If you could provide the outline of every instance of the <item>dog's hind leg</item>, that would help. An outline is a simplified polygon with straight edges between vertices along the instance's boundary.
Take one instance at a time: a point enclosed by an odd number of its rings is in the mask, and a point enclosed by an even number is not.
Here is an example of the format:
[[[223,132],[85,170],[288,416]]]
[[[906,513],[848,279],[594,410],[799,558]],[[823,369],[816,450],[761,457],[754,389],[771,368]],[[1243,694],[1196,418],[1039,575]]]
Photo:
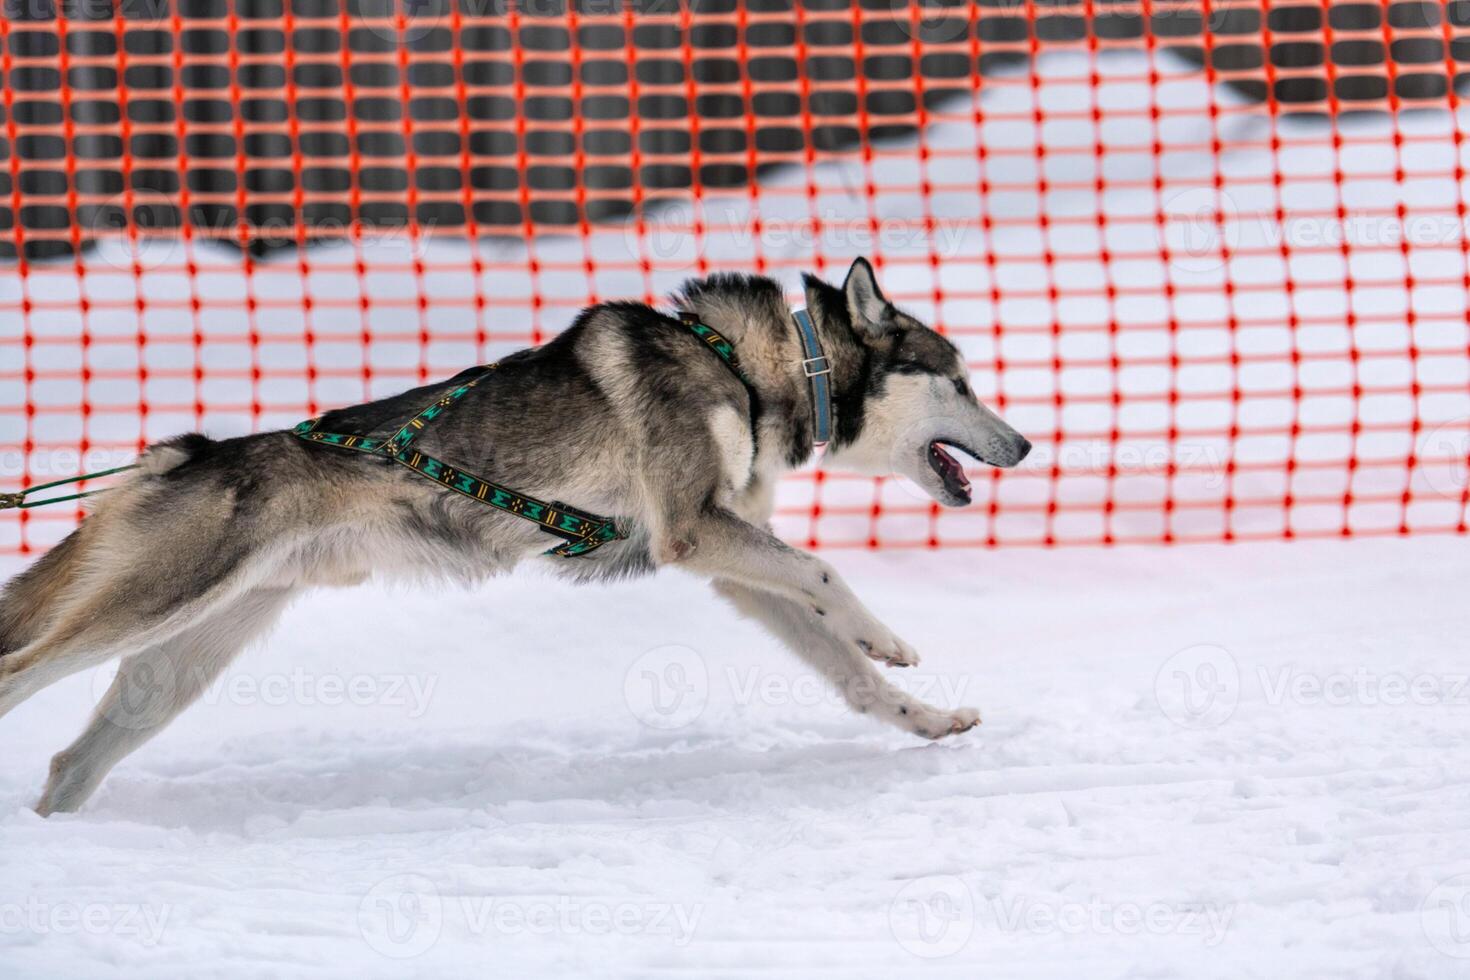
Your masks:
[[[141,626],[109,619],[112,610],[102,603],[83,603],[80,610],[73,608],[62,613],[59,620],[32,642],[0,659],[0,717],[46,687],[78,671],[102,663],[116,655],[147,647],[146,638],[130,642],[134,633],[141,633]]]
[[[51,683],[117,656],[139,653],[211,614],[214,609],[249,591],[255,583],[270,576],[269,557],[258,553],[249,542],[231,542],[226,535],[186,527],[147,539],[134,534],[108,536],[96,532],[90,550],[97,552],[73,578],[68,595],[58,598],[45,615],[45,625],[23,646],[0,657],[0,716]]]
[[[970,729],[980,722],[978,713],[972,708],[941,709],[927,704],[889,682],[862,652],[824,628],[820,616],[806,605],[728,580],[715,580],[714,587],[744,615],[760,623],[765,629],[820,673],[842,695],[849,706],[860,713],[868,713],[909,732],[932,740]]]
[[[52,759],[47,786],[35,810],[43,816],[74,810],[81,806],[116,764],[159,732],[206,690],[244,646],[273,624],[293,593],[292,589],[262,588],[250,592],[184,630],[143,651],[124,658],[112,684],[99,702],[88,727],[75,741]]]
[[[203,619],[251,589],[250,580],[265,577],[267,569],[241,567],[250,563],[248,553],[224,554],[224,560],[202,567],[192,556],[178,557],[158,548],[123,570],[97,574],[83,573],[77,588],[86,594],[66,604],[30,643],[0,658],[0,717],[41,689],[73,673],[117,657],[138,653]],[[221,556],[220,542],[212,542],[211,560]]]
[[[86,551],[85,537],[90,529],[84,524],[61,541],[24,571],[8,582],[0,592],[0,657],[26,646],[40,633],[71,589],[78,575],[81,557]]]

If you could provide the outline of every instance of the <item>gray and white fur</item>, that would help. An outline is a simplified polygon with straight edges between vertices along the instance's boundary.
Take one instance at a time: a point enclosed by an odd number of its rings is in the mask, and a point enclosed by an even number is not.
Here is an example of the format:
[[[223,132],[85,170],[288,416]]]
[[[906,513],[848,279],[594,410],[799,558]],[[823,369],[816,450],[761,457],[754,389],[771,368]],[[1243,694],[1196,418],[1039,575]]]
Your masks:
[[[636,576],[674,565],[702,578],[824,676],[853,707],[930,740],[970,729],[980,720],[973,709],[938,710],[889,684],[875,665],[910,666],[919,656],[860,601],[829,562],[780,541],[769,528],[776,482],[813,453],[812,397],[791,312],[777,283],[758,276],[719,275],[687,283],[672,300],[733,342],[750,389],[674,317],[638,303],[608,303],[588,308],[555,340],[507,357],[478,387],[419,437],[423,451],[535,498],[558,501],[631,524],[632,534],[579,558],[539,557],[555,540],[530,523],[445,490],[387,459],[305,443],[284,431],[219,441],[188,434],[150,447],[129,479],[105,495],[80,527],[0,592],[0,716],[53,681],[120,656],[120,670],[84,733],[53,759],[38,813],[76,810],[115,764],[159,731],[215,680],[245,644],[268,629],[291,598],[313,587],[356,584],[376,575],[473,582],[534,559],[578,581]],[[826,465],[873,475],[902,473],[947,507],[970,503],[969,485],[946,445],[995,466],[1014,466],[1030,444],[975,399],[964,361],[953,344],[886,301],[866,260],[856,261],[841,290],[808,275],[804,297],[831,366],[834,431]],[[326,415],[322,430],[365,434],[392,429],[455,385],[451,380]]]

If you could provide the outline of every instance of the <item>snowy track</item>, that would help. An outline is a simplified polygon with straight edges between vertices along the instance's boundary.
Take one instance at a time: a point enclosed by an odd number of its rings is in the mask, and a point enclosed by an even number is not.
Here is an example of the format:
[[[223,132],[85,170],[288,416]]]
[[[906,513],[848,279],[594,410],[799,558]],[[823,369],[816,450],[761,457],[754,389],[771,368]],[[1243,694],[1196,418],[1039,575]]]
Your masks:
[[[1470,975],[1470,773],[1465,540],[1429,538],[1154,550],[835,555],[859,592],[925,655],[905,681],[937,702],[979,706],[986,724],[964,737],[929,746],[845,712],[789,657],[682,577],[582,592],[522,576],[469,593],[370,589],[321,593],[298,605],[264,647],[247,653],[206,700],[120,766],[82,813],[43,821],[30,812],[50,755],[74,737],[107,671],[58,684],[0,722],[0,973],[8,977],[590,976],[1451,977]]]

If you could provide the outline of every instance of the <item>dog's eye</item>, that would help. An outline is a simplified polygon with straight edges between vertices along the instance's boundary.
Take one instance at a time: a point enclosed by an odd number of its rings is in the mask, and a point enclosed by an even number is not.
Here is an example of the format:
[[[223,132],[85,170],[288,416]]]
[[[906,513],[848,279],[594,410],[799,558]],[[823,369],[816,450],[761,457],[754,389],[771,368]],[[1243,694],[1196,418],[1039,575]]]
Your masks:
[[[955,390],[962,396],[968,396],[970,390],[966,380],[964,379],[955,379],[954,382]]]

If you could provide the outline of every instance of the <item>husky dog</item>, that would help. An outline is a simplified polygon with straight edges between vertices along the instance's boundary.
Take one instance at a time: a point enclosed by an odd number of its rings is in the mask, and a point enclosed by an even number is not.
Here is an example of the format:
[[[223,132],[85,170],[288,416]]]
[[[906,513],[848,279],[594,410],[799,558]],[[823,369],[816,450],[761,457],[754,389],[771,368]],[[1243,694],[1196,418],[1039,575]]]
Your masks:
[[[829,466],[875,475],[902,474],[946,507],[971,503],[970,483],[947,446],[999,468],[1017,465],[1031,445],[976,399],[961,355],[949,341],[889,303],[866,260],[857,260],[840,289],[805,276],[806,324],[796,323],[777,283],[754,276],[718,275],[686,283],[672,299],[685,320],[631,302],[591,306],[552,342],[509,356],[420,436],[418,447],[519,492],[617,518],[622,536],[577,557],[545,556],[551,568],[578,581],[628,577],[672,565],[712,581],[714,589],[820,672],[855,708],[930,740],[966,730],[980,721],[973,709],[938,710],[885,681],[873,662],[895,667],[917,664],[918,654],[869,611],[828,562],[781,542],[768,527],[777,479],[809,458],[830,421]],[[246,643],[269,627],[293,596],[315,586],[356,584],[378,572],[476,581],[547,553],[547,535],[532,522],[453,492],[381,456],[310,444],[289,431],[218,441],[190,434],[149,447],[135,473],[108,494],[76,531],[8,584],[0,596],[0,715],[61,677],[121,656],[119,672],[81,737],[54,757],[38,813],[76,810],[115,764],[154,735],[202,693]],[[456,379],[323,416],[323,429],[363,433],[395,428],[463,381]],[[729,341],[743,376],[738,376],[688,324],[698,322]],[[819,356],[803,345],[801,330],[814,330]]]

